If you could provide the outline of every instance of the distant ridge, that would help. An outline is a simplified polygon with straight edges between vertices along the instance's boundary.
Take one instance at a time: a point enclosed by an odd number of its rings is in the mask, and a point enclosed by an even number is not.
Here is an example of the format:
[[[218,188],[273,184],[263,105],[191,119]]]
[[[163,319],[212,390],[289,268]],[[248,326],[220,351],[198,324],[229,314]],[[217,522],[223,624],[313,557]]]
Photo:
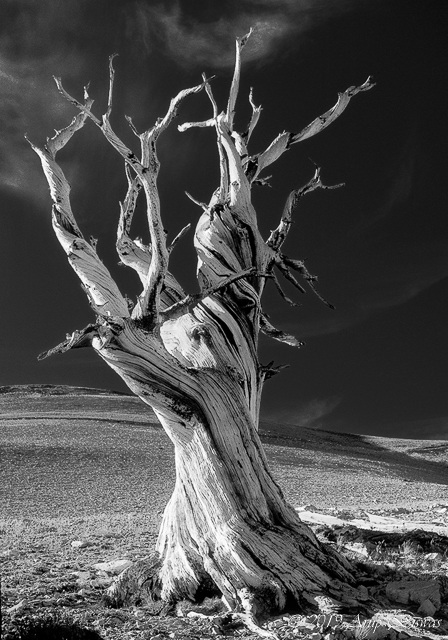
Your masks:
[[[124,396],[131,396],[133,395],[123,392],[94,388],[63,385],[41,384],[30,384],[28,385],[14,385],[0,386],[0,395],[12,393],[17,394],[38,394],[44,396],[75,395],[98,395],[107,396],[111,395]]]

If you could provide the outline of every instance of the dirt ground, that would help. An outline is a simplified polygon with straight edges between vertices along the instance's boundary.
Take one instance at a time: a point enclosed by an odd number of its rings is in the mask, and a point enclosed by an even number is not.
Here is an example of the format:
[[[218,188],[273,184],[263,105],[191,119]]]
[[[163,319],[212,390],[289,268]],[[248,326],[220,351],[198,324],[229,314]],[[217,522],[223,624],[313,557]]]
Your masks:
[[[202,618],[153,619],[142,608],[107,609],[100,603],[103,592],[114,577],[93,568],[95,563],[118,559],[136,560],[151,554],[163,509],[175,483],[172,445],[153,417],[137,399],[128,396],[73,393],[46,394],[29,388],[26,393],[0,393],[2,467],[0,481],[3,491],[0,527],[3,619],[5,638],[18,638],[17,623],[33,617],[69,615],[70,620],[94,630],[104,639],[146,640],[152,638],[254,637],[245,629],[225,630]],[[296,507],[347,518],[368,518],[368,513],[448,526],[448,444],[444,441],[396,440],[325,432],[263,423],[260,430],[271,467],[289,502]],[[424,563],[423,550],[414,549],[414,565],[404,565],[393,557],[397,575],[415,575],[420,557],[419,575],[432,576],[445,572],[446,552],[439,554],[438,563]],[[280,638],[304,636],[292,617],[276,626]]]

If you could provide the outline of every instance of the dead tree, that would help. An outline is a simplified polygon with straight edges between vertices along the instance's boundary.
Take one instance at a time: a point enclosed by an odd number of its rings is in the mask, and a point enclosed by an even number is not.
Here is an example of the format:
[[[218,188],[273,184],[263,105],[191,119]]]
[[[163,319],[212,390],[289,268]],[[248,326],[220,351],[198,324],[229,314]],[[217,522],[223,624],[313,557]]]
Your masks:
[[[259,175],[293,144],[319,133],[341,114],[353,96],[374,86],[371,80],[340,93],[336,104],[298,133],[281,133],[262,153],[250,154],[247,148],[262,111],[249,94],[252,114],[247,130],[241,134],[234,129],[234,116],[240,78],[241,54],[249,34],[236,42],[236,62],[226,110],[220,113],[207,77],[198,85],[180,92],[171,102],[165,116],[141,134],[127,118],[141,145],[141,157],[137,157],[113,131],[110,122],[114,76],[113,56],[110,60],[110,84],[107,111],[101,118],[96,117],[86,88],[83,103],[66,93],[60,79],[55,79],[59,91],[79,112],[70,124],[50,138],[42,149],[31,145],[39,156],[51,190],[53,228],[83,286],[97,321],[67,336],[64,342],[39,357],[90,345],[140,399],[152,407],[175,448],[176,480],[174,492],[165,510],[152,563],[140,563],[123,574],[110,593],[120,602],[133,596],[169,602],[197,599],[207,593],[218,592],[231,610],[239,611],[250,620],[264,613],[280,612],[293,603],[307,609],[317,593],[328,593],[329,585],[354,583],[349,564],[335,550],[320,543],[283,496],[268,467],[258,432],[260,398],[264,381],[278,371],[273,365],[262,366],[257,358],[258,332],[297,347],[303,343],[271,325],[263,311],[260,299],[267,279],[271,277],[282,295],[278,274],[303,291],[294,271],[315,291],[315,280],[302,261],[285,256],[281,249],[290,229],[293,211],[302,196],[318,188],[324,188],[318,167],[309,183],[289,194],[277,228],[266,239],[261,236],[251,198],[251,188],[266,181]],[[180,132],[192,127],[211,127],[216,133],[221,181],[208,204],[197,203],[202,209],[194,236],[200,294],[187,295],[169,270],[169,254],[186,229],[168,246],[162,220],[157,181],[160,165],[155,148],[159,138],[175,117],[181,102],[188,96],[204,90],[210,99],[212,114],[209,120],[180,125]],[[94,123],[124,160],[129,189],[120,208],[116,248],[121,262],[137,271],[143,288],[132,309],[91,244],[83,238],[70,206],[70,187],[56,159],[57,153],[89,119]],[[129,235],[138,194],[145,197],[150,243],[148,247]]]

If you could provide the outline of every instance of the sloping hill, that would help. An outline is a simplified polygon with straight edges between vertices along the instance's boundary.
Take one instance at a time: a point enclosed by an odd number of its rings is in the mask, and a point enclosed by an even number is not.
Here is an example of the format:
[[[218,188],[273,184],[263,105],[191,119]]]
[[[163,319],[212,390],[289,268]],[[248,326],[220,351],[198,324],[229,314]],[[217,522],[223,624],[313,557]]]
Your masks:
[[[2,460],[0,483],[5,489],[4,513],[17,518],[25,514],[47,516],[162,510],[168,499],[174,483],[174,465],[172,444],[149,408],[133,396],[101,390],[47,385],[0,387],[0,416]],[[331,507],[365,509],[404,507],[417,511],[437,502],[446,501],[448,486],[447,442],[390,439],[329,432],[294,426],[261,422],[260,432],[274,476],[282,487],[288,500],[295,506],[313,503],[318,509]]]
[[[14,385],[0,386],[0,396],[6,394],[14,394],[17,396],[57,396],[61,395],[80,396],[88,395],[95,396],[129,396],[132,394],[95,388],[64,385],[40,384],[30,384],[28,385]]]

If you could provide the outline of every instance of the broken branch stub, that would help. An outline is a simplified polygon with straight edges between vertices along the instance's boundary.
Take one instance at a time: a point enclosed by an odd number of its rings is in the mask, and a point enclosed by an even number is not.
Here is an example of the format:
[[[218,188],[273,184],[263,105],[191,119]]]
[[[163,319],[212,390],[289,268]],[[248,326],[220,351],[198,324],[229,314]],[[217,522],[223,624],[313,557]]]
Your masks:
[[[67,334],[66,340],[51,349],[39,354],[37,359],[42,360],[52,355],[59,353],[63,353],[71,349],[87,347],[91,347],[93,337],[98,334],[99,324],[90,324],[81,330],[75,330],[71,335]]]

